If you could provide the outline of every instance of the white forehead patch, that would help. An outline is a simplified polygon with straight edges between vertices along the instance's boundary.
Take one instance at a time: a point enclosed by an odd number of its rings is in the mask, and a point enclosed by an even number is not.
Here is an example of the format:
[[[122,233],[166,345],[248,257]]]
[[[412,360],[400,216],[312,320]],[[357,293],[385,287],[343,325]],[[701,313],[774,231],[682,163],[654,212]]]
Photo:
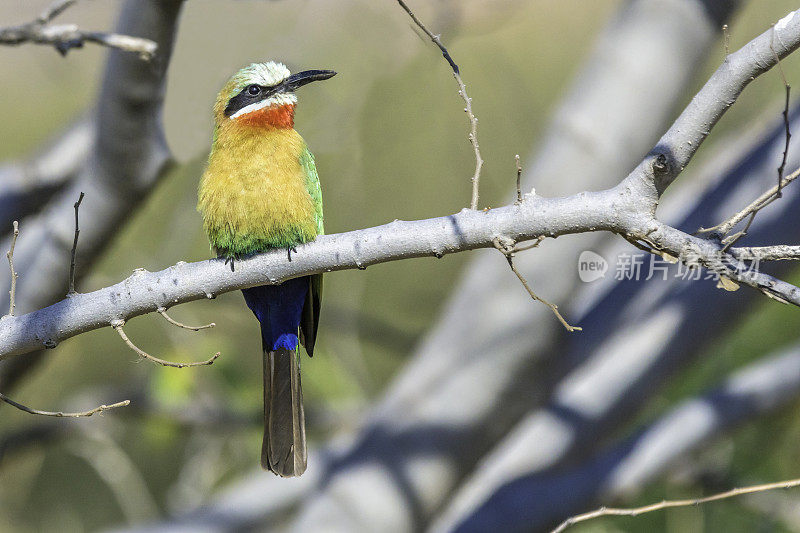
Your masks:
[[[258,82],[254,80],[252,81],[261,84],[259,85],[273,86],[283,81],[291,75],[290,71],[284,64],[270,61],[265,63],[258,63],[254,65],[254,70],[253,74],[262,79]]]
[[[295,105],[297,102],[297,97],[292,93],[279,93],[266,99],[247,106],[239,110],[230,116],[230,119],[234,119],[240,116],[272,106]]]

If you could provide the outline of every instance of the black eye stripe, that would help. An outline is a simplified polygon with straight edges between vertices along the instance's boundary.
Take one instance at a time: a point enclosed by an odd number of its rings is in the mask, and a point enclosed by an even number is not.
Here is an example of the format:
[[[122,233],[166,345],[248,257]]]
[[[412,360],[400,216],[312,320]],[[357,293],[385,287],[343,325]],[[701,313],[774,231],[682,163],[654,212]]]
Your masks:
[[[268,98],[284,90],[283,82],[274,86],[268,87],[260,85],[260,92],[254,95],[249,93],[249,89],[254,85],[252,84],[248,85],[242,89],[239,93],[230,99],[224,111],[224,115],[228,117],[245,107]]]

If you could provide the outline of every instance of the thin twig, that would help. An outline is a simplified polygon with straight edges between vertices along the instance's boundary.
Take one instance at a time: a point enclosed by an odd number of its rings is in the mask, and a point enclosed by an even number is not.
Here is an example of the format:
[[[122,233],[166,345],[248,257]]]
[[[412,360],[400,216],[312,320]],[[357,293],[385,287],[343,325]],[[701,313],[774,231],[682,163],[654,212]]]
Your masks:
[[[210,365],[220,356],[220,352],[215,353],[210,359],[203,361],[187,363],[177,363],[164,360],[151,355],[137,347],[127,336],[123,330],[123,322],[112,323],[112,326],[126,344],[133,350],[143,358],[151,361],[160,365],[177,368],[182,368],[199,366]]]
[[[538,247],[545,239],[545,236],[539,236],[534,239],[530,242],[524,243],[525,244],[520,243],[516,243],[513,249],[513,253],[521,252]]]
[[[0,392],[0,399],[18,409],[31,414],[44,416],[73,418],[88,417],[104,411],[126,406],[130,404],[130,400],[126,400],[109,405],[102,405],[90,410],[79,412],[64,412],[58,411],[54,412],[35,409],[30,408],[11,399]]]
[[[473,147],[476,161],[475,171],[472,180],[472,194],[470,208],[474,210],[477,209],[479,196],[479,183],[481,170],[484,162],[481,155],[477,137],[477,124],[478,120],[475,116],[472,109],[472,100],[468,95],[466,91],[466,87],[461,77],[459,68],[442,42],[439,35],[433,34],[411,10],[403,0],[397,0],[399,4],[406,12],[417,26],[421,29],[440,50],[443,56],[450,66],[459,88],[458,93],[464,101],[466,106],[464,110],[468,116],[470,124],[470,131],[468,138]]]
[[[668,508],[694,506],[742,495],[778,489],[787,489],[800,486],[800,478],[791,480],[732,489],[728,491],[698,499],[668,500],[636,508],[612,508],[602,507],[594,511],[571,517],[564,521],[550,533],[561,533],[569,527],[577,523],[604,516],[637,516],[641,514]]]
[[[45,44],[54,46],[58,52],[64,55],[72,48],[80,48],[87,42],[93,42],[101,45],[126,51],[138,53],[142,59],[147,60],[151,59],[157,50],[157,45],[153,40],[112,33],[84,31],[72,24],[51,25],[51,21],[77,2],[77,0],[58,0],[33,21],[25,24],[0,29],[0,44],[11,45],[17,45],[27,43]]]
[[[37,19],[37,22],[42,25],[47,24],[77,2],[79,0],[59,0],[52,4],[44,11],[40,15]]]
[[[771,203],[778,198],[777,194],[779,190],[786,186],[800,176],[800,169],[797,169],[791,174],[782,179],[781,183],[771,188],[763,193],[747,206],[724,222],[708,228],[700,228],[696,234],[709,233],[715,233],[721,236],[727,235],[734,226],[749,216],[750,218],[745,227],[742,231],[722,241],[730,247],[742,236],[746,233],[753,221],[756,213]]]
[[[787,161],[788,152],[791,135],[789,119],[788,115],[791,89],[790,85],[786,84],[784,76],[785,90],[785,102],[783,114],[785,129],[785,145],[781,163],[778,169],[778,186],[777,197],[780,198],[782,196],[781,185],[785,168]],[[782,69],[781,72],[783,74]]]
[[[785,142],[784,151],[782,157],[782,161],[778,169],[778,183],[777,198],[782,197],[781,184],[787,160],[789,144],[791,136],[788,114],[791,88],[783,70],[781,60],[770,43],[770,49],[775,57],[779,72],[781,76],[785,89],[785,101],[783,115],[785,130]],[[774,35],[774,25],[772,29]]]
[[[516,183],[517,203],[520,203],[522,201],[521,184],[521,178],[522,170],[519,153],[515,157],[516,166],[517,170],[516,179]]]
[[[556,305],[538,296],[532,289],[527,281],[517,269],[513,261],[513,256],[516,250],[514,241],[507,238],[499,237],[494,239],[494,245],[505,257],[512,271],[517,277],[531,297],[535,300],[540,302],[549,307],[560,322],[569,332],[580,331],[583,328],[570,325],[564,318],[558,310]]]
[[[13,259],[14,250],[18,235],[19,235],[19,230],[18,221],[13,221],[13,231],[11,243],[9,251],[7,252],[7,256],[10,270],[11,282],[10,291],[9,316],[14,316],[15,307],[16,284],[18,276],[14,268]]]
[[[84,197],[84,193],[80,191],[79,199],[74,203],[75,221],[74,239],[71,254],[71,258],[69,276],[69,286],[67,295],[70,296],[76,293],[74,287],[76,260],[76,253],[80,231],[79,228],[79,207]]]
[[[189,326],[175,320],[168,315],[165,307],[159,307],[157,310],[168,322],[178,327],[195,331],[197,331],[214,327],[216,324],[213,322],[205,325],[199,326]]]

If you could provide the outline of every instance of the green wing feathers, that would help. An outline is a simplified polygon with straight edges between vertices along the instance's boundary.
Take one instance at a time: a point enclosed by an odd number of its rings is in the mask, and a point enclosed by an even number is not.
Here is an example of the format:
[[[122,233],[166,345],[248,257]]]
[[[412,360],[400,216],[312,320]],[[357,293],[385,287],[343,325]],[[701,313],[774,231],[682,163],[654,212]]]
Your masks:
[[[306,178],[306,186],[314,204],[318,235],[324,234],[323,217],[323,208],[322,193],[318,174],[316,169],[314,157],[307,147],[301,152],[300,159],[300,163],[305,172]]]
[[[317,274],[308,277],[309,281],[309,287],[302,313],[300,328],[300,339],[309,356],[313,356],[314,347],[318,328],[321,304],[323,283],[322,274]],[[323,205],[321,187],[313,156],[306,146],[301,154],[300,161],[306,176],[306,186],[314,204],[318,235],[324,234],[323,217]]]

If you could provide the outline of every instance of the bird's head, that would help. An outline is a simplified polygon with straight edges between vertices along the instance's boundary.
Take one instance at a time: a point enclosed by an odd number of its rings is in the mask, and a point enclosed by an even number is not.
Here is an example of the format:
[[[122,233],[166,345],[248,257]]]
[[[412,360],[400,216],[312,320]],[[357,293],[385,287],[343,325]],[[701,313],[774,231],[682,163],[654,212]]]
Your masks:
[[[218,125],[222,125],[228,121],[244,125],[284,128],[293,128],[294,108],[297,102],[296,89],[311,82],[328,79],[337,73],[330,70],[310,70],[292,74],[286,66],[280,63],[270,61],[263,63],[255,63],[243,68],[233,75],[219,94],[214,107],[215,117]]]

